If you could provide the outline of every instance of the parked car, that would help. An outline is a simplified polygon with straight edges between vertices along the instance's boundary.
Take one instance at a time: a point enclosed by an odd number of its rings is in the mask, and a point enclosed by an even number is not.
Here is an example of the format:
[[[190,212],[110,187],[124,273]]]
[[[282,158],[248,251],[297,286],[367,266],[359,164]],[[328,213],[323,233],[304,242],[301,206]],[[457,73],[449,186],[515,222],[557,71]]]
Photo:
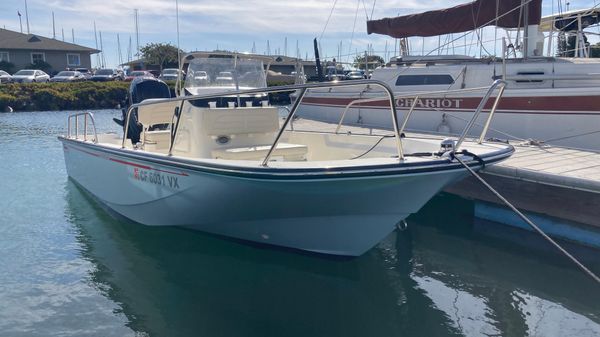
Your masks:
[[[330,65],[326,67],[326,76],[327,80],[332,81],[340,81],[346,79],[346,77],[342,70],[343,69],[338,68],[335,66]]]
[[[86,80],[83,74],[78,71],[62,71],[50,79],[50,82],[75,82],[84,81]]]
[[[210,78],[206,71],[196,71],[191,74],[188,74],[188,76],[192,76],[192,80],[195,85],[205,86],[209,84],[210,82]]]
[[[351,71],[347,73],[345,77],[346,80],[352,80],[365,79],[364,73],[360,71]]]
[[[232,72],[228,72],[227,71],[223,72],[219,72],[219,73],[215,79],[216,84],[222,86],[233,86],[234,82],[233,80],[233,76]]]
[[[9,83],[13,82],[12,76],[8,73],[4,71],[0,70],[0,83]]]
[[[125,77],[125,81],[132,81],[134,78],[139,77],[147,77],[154,78],[155,76],[151,73],[148,71],[139,70],[137,71],[132,71],[130,74]]]
[[[164,69],[158,78],[164,81],[170,81],[177,80],[179,69],[173,68],[167,68],[169,69]],[[181,80],[185,79],[185,72],[181,71]]]
[[[291,74],[292,75],[296,78],[299,77],[301,83],[306,83],[307,81],[307,76],[302,71],[299,76],[298,76],[296,71],[292,71]]]
[[[74,68],[76,69],[71,69],[71,70],[80,72],[84,77],[87,80],[89,80],[93,75],[91,71],[87,68]]]
[[[42,70],[28,69],[23,69],[12,75],[13,82],[47,82],[50,80],[50,76]]]
[[[146,70],[150,73],[156,78],[158,78],[161,74],[162,73],[158,70]]]
[[[92,81],[117,81],[124,80],[122,76],[117,70],[113,69],[100,69],[95,72],[95,74],[89,79]]]

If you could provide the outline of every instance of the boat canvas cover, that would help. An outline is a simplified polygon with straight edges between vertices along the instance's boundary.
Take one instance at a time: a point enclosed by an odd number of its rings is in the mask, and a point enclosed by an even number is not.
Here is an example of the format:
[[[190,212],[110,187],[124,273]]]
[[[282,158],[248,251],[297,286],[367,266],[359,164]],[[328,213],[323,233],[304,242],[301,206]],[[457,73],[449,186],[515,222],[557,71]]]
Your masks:
[[[444,9],[403,16],[367,21],[367,31],[369,35],[373,33],[386,35],[396,38],[401,38],[413,36],[432,36],[469,31],[485,26],[492,25],[504,28],[516,28],[523,27],[523,8],[520,8],[523,0],[477,0],[470,3]],[[530,0],[529,5],[528,25],[538,25],[541,17],[541,0]]]

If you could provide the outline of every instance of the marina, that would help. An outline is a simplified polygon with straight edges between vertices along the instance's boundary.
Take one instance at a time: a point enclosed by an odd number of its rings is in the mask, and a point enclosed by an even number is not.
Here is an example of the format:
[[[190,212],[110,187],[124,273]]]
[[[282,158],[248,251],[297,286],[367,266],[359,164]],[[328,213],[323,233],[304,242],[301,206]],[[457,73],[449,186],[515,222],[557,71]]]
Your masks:
[[[436,196],[423,209],[407,219],[408,227],[404,232],[396,231],[363,256],[347,260],[334,259],[245,244],[183,229],[147,227],[114,218],[67,176],[57,135],[67,134],[65,119],[68,112],[27,112],[0,114],[3,159],[0,163],[5,182],[1,191],[0,206],[5,210],[0,243],[0,301],[5,304],[0,311],[0,329],[7,335],[49,336],[76,330],[78,336],[162,336],[166,335],[195,336],[201,333],[214,336],[271,336],[392,335],[479,336],[483,333],[510,335],[594,336],[600,334],[599,290],[593,282],[568,262],[536,234],[502,225],[483,223],[474,217],[474,202],[447,193]],[[597,251],[562,243],[594,270],[600,273],[600,262]],[[120,110],[94,111],[98,132],[114,129],[112,118],[121,118]]]
[[[50,5],[53,38],[38,35],[37,23],[31,29],[25,0],[26,35],[18,12],[20,34],[10,20],[0,30],[0,175],[0,304],[0,336],[329,336],[600,336],[600,41],[600,3],[544,3],[540,0],[475,0],[380,9],[375,1],[350,4],[231,3],[231,8],[167,1],[136,8],[106,0],[106,14],[93,14],[86,29],[71,29],[71,42],[56,39],[54,4]],[[123,10],[133,11],[134,34],[124,59],[120,41],[126,41]],[[257,51],[255,37],[267,42],[265,52]],[[297,38],[295,51],[290,51],[287,33]],[[101,9],[93,2],[86,5],[86,13]],[[93,31],[94,40],[78,40]]]

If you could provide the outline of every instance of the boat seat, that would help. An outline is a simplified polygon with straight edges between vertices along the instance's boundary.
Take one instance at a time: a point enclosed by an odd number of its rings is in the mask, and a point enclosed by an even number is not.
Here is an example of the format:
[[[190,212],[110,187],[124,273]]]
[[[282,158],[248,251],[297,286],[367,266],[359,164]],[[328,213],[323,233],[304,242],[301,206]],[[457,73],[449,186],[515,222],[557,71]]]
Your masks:
[[[203,111],[203,118],[201,126],[203,133],[210,136],[230,135],[253,134],[265,134],[274,133],[279,130],[278,109],[274,107],[245,108],[212,108]]]
[[[168,130],[144,131],[142,137],[145,151],[153,151],[157,152],[166,151],[169,149],[171,133],[171,129],[166,129]]]
[[[164,99],[147,99],[142,102],[144,103],[151,102],[155,103],[150,105],[146,105],[138,107],[138,122],[144,125],[145,129],[152,125],[165,124],[169,124],[172,122],[175,109],[179,103],[175,101],[167,101]]]
[[[265,158],[272,145],[261,145],[257,146],[232,148],[221,149],[212,151],[213,158],[218,159],[241,160],[261,160]],[[282,158],[287,161],[301,161],[306,160],[306,156],[308,151],[306,145],[285,143],[279,143],[271,156],[272,159]]]

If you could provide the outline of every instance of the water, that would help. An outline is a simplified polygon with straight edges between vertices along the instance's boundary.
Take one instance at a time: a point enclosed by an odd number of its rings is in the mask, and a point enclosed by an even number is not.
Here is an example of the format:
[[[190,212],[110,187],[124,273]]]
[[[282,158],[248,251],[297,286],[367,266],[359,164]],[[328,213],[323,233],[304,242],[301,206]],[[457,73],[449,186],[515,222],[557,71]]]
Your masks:
[[[457,336],[600,336],[600,288],[532,233],[473,220],[473,203],[444,193],[436,197],[420,212],[408,219],[409,230],[394,233],[364,256],[354,259],[329,258],[245,244],[178,228],[150,228],[114,219],[66,177],[61,146],[55,137],[66,132],[66,112],[0,113],[0,212],[0,336]],[[600,253],[596,250],[568,247],[596,271],[600,271]],[[117,126],[110,119],[121,115],[116,109],[95,112],[99,132]]]

